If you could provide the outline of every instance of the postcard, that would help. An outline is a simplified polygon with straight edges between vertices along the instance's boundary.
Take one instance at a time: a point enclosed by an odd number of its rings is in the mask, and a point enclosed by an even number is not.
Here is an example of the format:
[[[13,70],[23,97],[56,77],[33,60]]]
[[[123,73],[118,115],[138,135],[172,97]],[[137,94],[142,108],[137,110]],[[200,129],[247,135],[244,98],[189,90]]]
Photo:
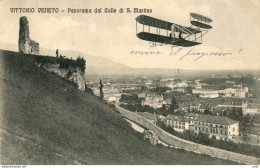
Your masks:
[[[0,166],[5,167],[29,167],[33,165],[64,165],[68,166],[83,165],[200,165],[250,165],[255,168],[260,164],[260,31],[260,0],[214,0],[210,1],[200,0],[138,0],[134,1],[124,0],[23,0],[0,0],[0,7],[0,144]]]

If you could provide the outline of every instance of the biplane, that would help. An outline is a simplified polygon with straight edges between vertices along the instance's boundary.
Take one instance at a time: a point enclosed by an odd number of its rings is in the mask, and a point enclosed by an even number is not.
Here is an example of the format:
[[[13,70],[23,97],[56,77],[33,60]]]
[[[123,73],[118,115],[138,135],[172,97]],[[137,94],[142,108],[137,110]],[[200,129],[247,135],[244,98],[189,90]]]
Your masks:
[[[194,13],[190,13],[190,20],[191,26],[187,27],[173,23],[154,18],[149,16],[143,15],[136,17],[136,33],[137,37],[143,40],[149,41],[151,47],[154,46],[168,44],[175,46],[179,46],[188,47],[197,45],[202,44],[202,38],[212,27],[210,24],[211,21],[212,23],[212,19],[202,15]],[[141,32],[138,32],[138,24],[142,24],[142,28]],[[154,33],[151,29],[151,27],[156,29]]]

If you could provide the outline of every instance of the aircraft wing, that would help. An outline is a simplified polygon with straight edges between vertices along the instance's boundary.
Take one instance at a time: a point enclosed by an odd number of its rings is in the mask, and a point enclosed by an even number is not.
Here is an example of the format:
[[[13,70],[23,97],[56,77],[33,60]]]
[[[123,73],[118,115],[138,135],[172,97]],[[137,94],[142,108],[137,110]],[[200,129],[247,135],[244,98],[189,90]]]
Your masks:
[[[169,22],[158,19],[149,16],[143,15],[139,15],[141,16],[136,17],[136,21],[141,24],[145,25],[159,28],[171,31],[171,26],[174,24],[175,26],[175,30],[176,32],[180,32],[184,34],[196,34],[202,32],[199,30],[188,27],[183,26],[176,24]]]
[[[141,32],[137,34],[137,37],[143,40],[154,42],[162,43],[167,44],[176,45],[180,46],[187,47],[193,46],[201,44],[201,43],[193,41],[189,41],[184,39],[179,39],[175,41],[170,37],[154,34],[149,33],[145,32]]]
[[[201,21],[209,22],[213,22],[211,21],[213,20],[205,16],[198,14],[194,13],[190,13],[190,16]]]

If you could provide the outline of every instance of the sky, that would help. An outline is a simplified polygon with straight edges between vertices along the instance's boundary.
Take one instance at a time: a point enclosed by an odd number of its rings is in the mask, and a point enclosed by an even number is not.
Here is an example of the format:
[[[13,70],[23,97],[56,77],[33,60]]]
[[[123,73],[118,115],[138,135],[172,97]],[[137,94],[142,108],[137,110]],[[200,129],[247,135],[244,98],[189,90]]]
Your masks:
[[[30,38],[40,43],[40,47],[49,49],[70,50],[80,51],[89,55],[104,57],[134,68],[171,68],[212,70],[233,69],[260,69],[260,20],[260,0],[213,0],[209,1],[203,0],[136,0],[132,1],[120,0],[101,0],[97,1],[83,0],[74,1],[68,0],[47,0],[43,1],[31,0],[0,0],[0,18],[2,22],[0,26],[0,43],[6,43],[17,44],[19,32],[19,17],[26,15],[29,21],[30,33]],[[149,41],[144,41],[136,37],[136,23],[135,18],[143,13],[119,13],[120,8],[126,9],[127,8],[152,9],[152,13],[144,14],[146,15],[185,26],[190,26],[190,12],[197,13],[210,17],[213,21],[211,24],[213,28],[203,37],[203,44],[192,47],[173,47],[169,45],[150,47]],[[187,53],[199,53],[203,53],[219,52],[231,54],[216,56],[206,56],[194,61],[199,55],[189,55],[185,56]],[[9,8],[35,8],[35,13],[11,13]],[[38,13],[36,8],[59,8],[60,13]],[[68,8],[79,9],[92,9],[92,13],[87,14],[77,13],[67,13]],[[157,55],[151,55],[131,54],[131,51],[152,51],[162,53]],[[105,8],[113,8],[118,11],[115,13],[104,13]],[[102,8],[102,13],[94,13],[94,8]],[[174,56],[169,54],[178,51]],[[142,29],[140,24],[138,30]],[[65,13],[60,11],[65,9]],[[179,59],[184,56],[183,60]]]

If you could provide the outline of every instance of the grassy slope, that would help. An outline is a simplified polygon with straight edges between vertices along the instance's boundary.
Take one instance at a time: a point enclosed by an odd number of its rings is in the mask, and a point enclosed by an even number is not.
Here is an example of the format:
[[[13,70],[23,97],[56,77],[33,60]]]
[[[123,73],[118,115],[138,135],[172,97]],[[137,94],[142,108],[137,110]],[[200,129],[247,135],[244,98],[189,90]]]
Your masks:
[[[5,51],[0,50],[0,138],[1,142],[0,155],[0,164],[234,164],[232,162],[180,150],[158,146],[152,146],[147,142],[142,140],[142,136],[136,132],[117,114],[106,105],[99,101],[96,97],[77,90],[57,76],[40,69],[33,62],[29,55],[19,55],[13,52]]]

